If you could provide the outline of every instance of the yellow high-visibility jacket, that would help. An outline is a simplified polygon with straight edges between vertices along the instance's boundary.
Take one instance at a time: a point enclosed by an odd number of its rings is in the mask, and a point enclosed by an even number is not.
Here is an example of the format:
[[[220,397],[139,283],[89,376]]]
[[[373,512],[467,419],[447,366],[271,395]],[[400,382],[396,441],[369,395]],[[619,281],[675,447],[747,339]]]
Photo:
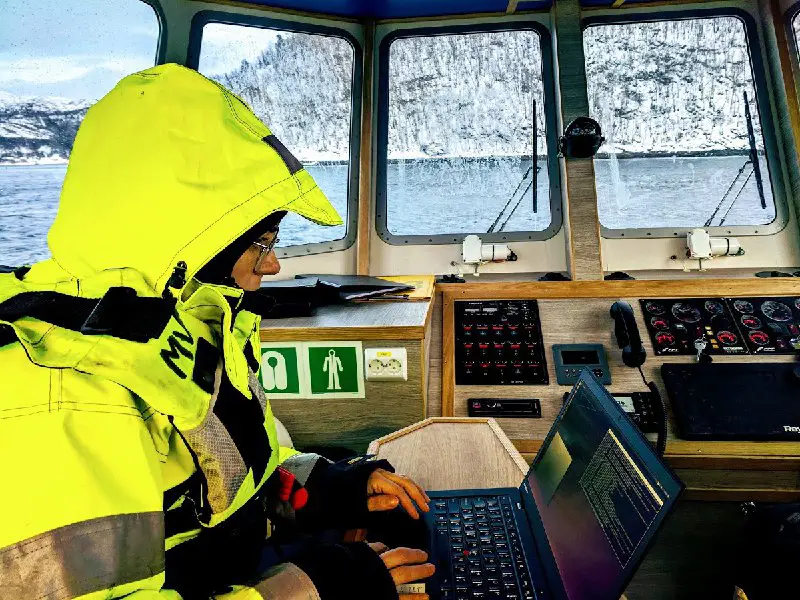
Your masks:
[[[165,588],[165,556],[213,532],[220,531],[254,499],[280,463],[304,461],[279,445],[270,408],[256,379],[259,352],[258,316],[238,308],[242,290],[198,282],[192,275],[231,242],[275,210],[291,211],[325,226],[342,221],[311,177],[239,98],[194,71],[175,65],[162,65],[127,77],[89,110],[76,139],[63,188],[58,213],[47,239],[53,258],[0,278],[0,600],[179,599],[179,592]],[[247,586],[237,581],[221,598],[316,598],[317,591],[300,569],[289,563]]]

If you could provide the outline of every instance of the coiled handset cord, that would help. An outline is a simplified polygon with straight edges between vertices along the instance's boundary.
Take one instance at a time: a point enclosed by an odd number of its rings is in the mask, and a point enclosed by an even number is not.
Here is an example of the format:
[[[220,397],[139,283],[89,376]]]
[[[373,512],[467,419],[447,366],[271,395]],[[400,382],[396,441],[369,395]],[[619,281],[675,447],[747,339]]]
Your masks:
[[[656,451],[659,457],[663,457],[666,449],[667,435],[667,414],[666,405],[663,398],[654,382],[648,382],[640,365],[638,369],[644,384],[645,384],[656,399],[655,405],[660,413],[657,416],[658,424],[658,428],[656,446]]]

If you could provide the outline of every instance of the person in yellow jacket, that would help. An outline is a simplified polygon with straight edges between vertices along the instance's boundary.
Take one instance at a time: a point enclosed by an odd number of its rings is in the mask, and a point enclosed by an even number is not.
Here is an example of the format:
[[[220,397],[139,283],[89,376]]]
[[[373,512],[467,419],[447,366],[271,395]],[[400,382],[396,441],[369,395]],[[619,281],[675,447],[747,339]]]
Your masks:
[[[368,512],[403,507],[414,518],[428,508],[425,493],[413,482],[394,473],[386,461],[359,460],[341,464],[280,447],[270,407],[256,376],[259,366],[258,316],[242,308],[244,291],[258,288],[261,277],[279,270],[273,250],[281,217],[289,210],[323,226],[341,223],[339,216],[299,162],[237,96],[194,71],[175,65],[161,65],[127,77],[89,110],[76,138],[56,218],[47,238],[53,258],[0,276],[0,445],[2,484],[0,507],[0,600],[61,600],[74,599],[187,600],[199,598],[306,600],[398,598],[394,586],[433,574],[423,551],[318,541],[314,534],[323,528],[361,526]],[[280,522],[284,545],[267,538],[268,519]]]

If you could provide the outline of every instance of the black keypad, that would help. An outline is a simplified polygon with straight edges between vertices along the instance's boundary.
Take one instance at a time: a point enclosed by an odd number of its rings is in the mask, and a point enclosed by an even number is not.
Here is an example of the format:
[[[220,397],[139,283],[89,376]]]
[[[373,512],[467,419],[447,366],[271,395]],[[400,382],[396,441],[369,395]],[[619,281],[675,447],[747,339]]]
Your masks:
[[[477,599],[496,600],[535,600],[535,595],[522,548],[519,541],[510,497],[467,497],[434,502],[437,531],[438,556],[447,558],[439,564],[441,600]]]

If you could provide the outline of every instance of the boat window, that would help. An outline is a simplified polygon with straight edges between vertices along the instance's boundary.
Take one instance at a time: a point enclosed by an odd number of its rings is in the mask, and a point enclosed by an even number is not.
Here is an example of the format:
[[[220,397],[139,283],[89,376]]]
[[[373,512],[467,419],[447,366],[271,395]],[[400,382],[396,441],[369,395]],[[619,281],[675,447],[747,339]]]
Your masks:
[[[557,169],[548,164],[548,152],[541,34],[536,30],[516,29],[503,31],[475,31],[398,37],[385,44],[381,54],[383,84],[381,110],[386,110],[381,128],[377,224],[381,238],[390,243],[459,243],[464,234],[492,234],[501,239],[545,239],[558,229],[551,213],[551,174],[557,176]]]
[[[796,7],[796,11],[794,16],[792,20],[792,30],[794,34],[795,44],[795,49],[798,53],[798,60],[800,60],[800,7]]]
[[[139,0],[11,0],[11,6],[4,5],[0,30],[0,265],[15,266],[34,263],[49,257],[46,237],[56,213],[61,188],[66,172],[66,165],[78,127],[88,108],[106,93],[125,75],[154,66],[159,34],[159,22],[153,7]]]
[[[355,213],[357,186],[351,184],[351,133],[355,62],[354,45],[343,37],[226,23],[210,22],[203,27],[198,70],[230,89],[242,98],[256,114],[302,163],[347,223],[349,207]],[[279,248],[344,240],[348,233],[347,226],[320,227],[290,212],[281,224]],[[356,236],[353,230],[349,238]]]
[[[755,226],[772,223],[777,216],[748,39],[744,21],[734,15],[666,21],[590,25],[584,35],[590,114],[601,123],[606,141],[594,161],[600,221],[605,228],[615,230],[672,228],[646,234],[679,235],[673,228]]]

